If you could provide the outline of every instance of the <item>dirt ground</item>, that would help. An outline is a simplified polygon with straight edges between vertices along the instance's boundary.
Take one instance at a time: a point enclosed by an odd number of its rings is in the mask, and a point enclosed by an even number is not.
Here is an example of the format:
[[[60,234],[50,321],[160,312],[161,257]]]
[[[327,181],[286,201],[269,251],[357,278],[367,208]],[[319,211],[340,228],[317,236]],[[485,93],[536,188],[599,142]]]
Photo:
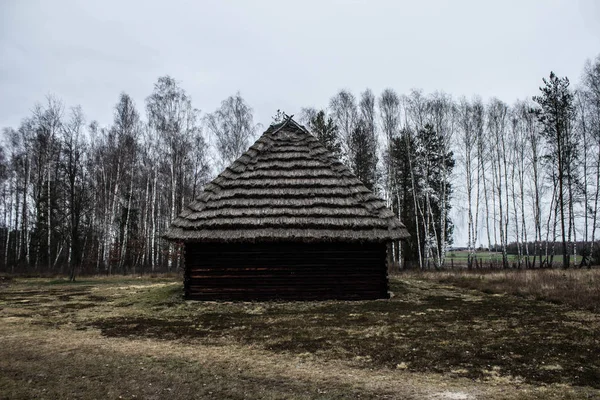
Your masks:
[[[91,399],[99,398],[178,399],[200,398],[327,399],[350,398],[415,399],[600,399],[600,315],[583,309],[528,298],[460,288],[413,277],[393,278],[391,300],[349,302],[198,302],[182,300],[182,284],[174,278],[89,278],[75,283],[45,279],[3,279],[0,284],[0,399],[58,398]]]

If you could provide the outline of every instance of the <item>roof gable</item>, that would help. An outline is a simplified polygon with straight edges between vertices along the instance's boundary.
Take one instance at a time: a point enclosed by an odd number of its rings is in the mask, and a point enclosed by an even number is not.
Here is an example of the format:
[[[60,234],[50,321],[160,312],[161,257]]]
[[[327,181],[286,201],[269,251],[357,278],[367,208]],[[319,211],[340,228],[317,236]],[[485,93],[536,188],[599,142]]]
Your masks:
[[[280,124],[273,125],[241,156],[205,187],[204,191],[173,221],[171,228],[165,236],[169,239],[191,241],[219,241],[300,240],[304,241],[337,240],[383,241],[399,239],[409,236],[404,226],[385,205],[309,132],[290,118]]]

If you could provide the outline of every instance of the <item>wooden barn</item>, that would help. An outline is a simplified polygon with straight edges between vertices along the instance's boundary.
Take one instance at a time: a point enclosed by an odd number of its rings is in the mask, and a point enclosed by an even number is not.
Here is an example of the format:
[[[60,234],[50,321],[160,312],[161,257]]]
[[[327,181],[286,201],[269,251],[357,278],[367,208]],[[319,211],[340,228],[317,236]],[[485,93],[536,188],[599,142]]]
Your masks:
[[[203,193],[176,218],[166,236],[170,240],[183,242],[185,251],[185,295],[187,299],[234,300],[289,299],[375,299],[388,297],[387,264],[387,245],[391,242],[408,236],[406,229],[381,200],[377,198],[305,128],[289,118],[284,122],[270,126],[251,148],[204,188]]]

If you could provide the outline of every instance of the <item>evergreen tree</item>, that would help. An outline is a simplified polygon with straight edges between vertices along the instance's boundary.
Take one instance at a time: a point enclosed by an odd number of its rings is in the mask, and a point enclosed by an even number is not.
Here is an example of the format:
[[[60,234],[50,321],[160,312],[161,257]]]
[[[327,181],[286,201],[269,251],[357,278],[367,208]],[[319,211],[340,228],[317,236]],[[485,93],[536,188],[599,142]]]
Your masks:
[[[359,120],[350,137],[350,142],[351,156],[350,163],[352,171],[370,190],[374,190],[377,179],[377,165],[376,144],[368,127],[364,120]]]
[[[548,146],[547,159],[553,161],[548,164],[556,175],[558,187],[558,207],[560,215],[560,220],[562,241],[563,267],[568,269],[570,261],[567,239],[567,231],[565,213],[572,209],[573,201],[573,186],[575,182],[575,163],[578,157],[576,143],[571,125],[575,115],[575,109],[573,95],[569,88],[570,83],[567,77],[561,78],[550,72],[549,80],[543,79],[544,86],[540,87],[541,95],[532,97],[539,107],[534,111],[542,127],[541,132]],[[565,190],[568,201],[565,201]],[[569,234],[571,225],[569,223]]]
[[[449,179],[455,164],[454,156],[452,151],[445,152],[444,137],[435,131],[432,125],[427,124],[417,132],[415,156],[417,161],[416,168],[422,185],[420,194],[422,205],[423,231],[425,242],[425,254],[435,251],[433,255],[435,260],[436,254],[442,254],[442,247],[451,244],[454,227],[449,217],[449,213],[451,206],[449,199],[453,191]],[[445,237],[448,238],[446,243],[442,238],[443,229],[445,229]],[[442,212],[446,220],[442,220]],[[445,185],[446,191],[441,190]]]
[[[327,149],[331,152],[339,159],[341,156],[341,142],[340,144],[338,129],[331,117],[326,117],[325,111],[320,110],[308,121],[309,128]]]
[[[390,146],[390,150],[391,170],[395,173],[391,180],[394,186],[393,189],[394,194],[391,205],[393,211],[405,225],[411,236],[404,241],[402,247],[402,255],[405,261],[405,265],[410,267],[412,265],[419,262],[419,237],[417,229],[418,217],[416,210],[415,194],[418,190],[413,184],[411,172],[412,159],[409,157],[414,156],[413,149],[415,148],[414,137],[410,131],[404,128],[399,135],[391,139]]]
[[[432,125],[427,124],[414,135],[406,129],[401,132],[400,137],[393,138],[391,154],[395,176],[394,183],[394,192],[398,194],[393,200],[392,207],[409,231],[414,233],[403,248],[403,256],[408,263],[414,262],[424,258],[425,263],[418,263],[425,266],[431,258],[437,268],[441,265],[442,246],[450,245],[454,226],[448,216],[451,206],[449,200],[452,193],[449,177],[455,164],[453,152],[449,151],[445,152],[443,137],[434,130]],[[447,241],[442,240],[442,232],[444,228]],[[441,189],[446,184],[446,193]],[[443,225],[442,212],[446,219]],[[446,198],[441,198],[443,192]]]

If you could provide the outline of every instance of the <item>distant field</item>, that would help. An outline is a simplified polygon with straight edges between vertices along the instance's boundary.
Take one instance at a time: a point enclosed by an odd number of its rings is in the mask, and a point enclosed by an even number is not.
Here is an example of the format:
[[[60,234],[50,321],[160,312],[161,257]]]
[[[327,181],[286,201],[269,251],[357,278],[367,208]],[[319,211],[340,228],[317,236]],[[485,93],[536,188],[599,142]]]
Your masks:
[[[600,314],[554,299],[552,304],[526,294],[514,296],[496,284],[510,278],[447,273],[405,274],[391,280],[392,300],[347,302],[337,301],[307,302],[195,302],[182,300],[182,283],[177,279],[93,278],[74,283],[58,280],[32,279],[0,280],[0,398],[20,399],[39,398],[155,398],[184,399],[196,398],[331,399],[493,399],[600,398]],[[589,274],[578,280],[599,285]],[[477,282],[468,288],[456,287],[466,282]]]
[[[482,260],[487,261],[491,260],[502,262],[502,253],[498,252],[490,252],[485,251],[481,252],[475,252],[476,257]],[[451,251],[447,253],[448,260],[453,258],[456,262],[466,262],[468,258],[469,251]],[[508,254],[508,258],[509,262],[518,261],[518,255],[514,255]],[[571,256],[571,262],[575,264],[581,261],[581,259],[578,255],[577,257]],[[560,263],[562,259],[562,256],[554,256],[554,263]],[[531,259],[534,256],[530,256]]]

